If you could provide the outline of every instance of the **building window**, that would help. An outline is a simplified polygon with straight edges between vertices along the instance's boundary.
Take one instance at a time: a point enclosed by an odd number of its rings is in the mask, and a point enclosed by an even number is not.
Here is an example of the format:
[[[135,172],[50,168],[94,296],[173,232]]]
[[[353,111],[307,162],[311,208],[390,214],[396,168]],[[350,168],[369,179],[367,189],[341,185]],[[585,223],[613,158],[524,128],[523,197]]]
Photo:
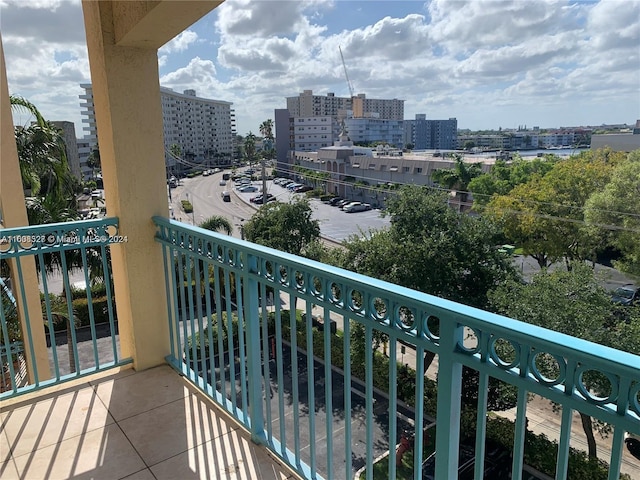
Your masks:
[[[418,167],[417,166],[414,170],[414,173],[422,173],[422,168]]]

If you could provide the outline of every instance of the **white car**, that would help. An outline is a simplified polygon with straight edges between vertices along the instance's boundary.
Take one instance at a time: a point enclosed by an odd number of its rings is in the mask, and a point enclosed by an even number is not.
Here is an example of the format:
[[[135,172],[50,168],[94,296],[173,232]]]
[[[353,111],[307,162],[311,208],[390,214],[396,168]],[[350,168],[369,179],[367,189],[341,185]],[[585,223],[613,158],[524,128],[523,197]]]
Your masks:
[[[224,180],[220,180],[219,183],[220,186],[226,186],[226,181]]]
[[[348,213],[352,213],[357,212],[370,210],[371,208],[372,207],[368,204],[359,202],[353,202],[344,207],[343,210],[344,211]]]

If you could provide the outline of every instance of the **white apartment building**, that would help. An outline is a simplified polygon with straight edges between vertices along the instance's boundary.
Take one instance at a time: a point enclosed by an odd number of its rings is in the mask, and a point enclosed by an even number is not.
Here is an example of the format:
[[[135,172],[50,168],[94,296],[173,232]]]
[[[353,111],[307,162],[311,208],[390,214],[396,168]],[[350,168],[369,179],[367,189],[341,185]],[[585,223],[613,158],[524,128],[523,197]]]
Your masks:
[[[197,97],[195,90],[189,89],[180,94],[169,88],[161,87],[160,91],[162,106],[164,130],[165,160],[168,168],[179,170],[195,166],[209,166],[221,164],[230,164],[234,149],[235,129],[235,115],[231,102],[215,100]],[[98,142],[91,84],[81,84],[86,94],[80,95],[84,127],[91,149]],[[179,147],[181,160],[177,162],[169,152],[173,144]]]
[[[376,142],[381,142],[389,144],[397,148],[403,149],[403,139],[404,129],[402,120],[398,120],[379,118],[357,118],[349,117],[344,120],[348,137],[353,143],[368,144]]]
[[[335,116],[312,116],[310,117],[294,117],[293,122],[294,136],[293,143],[295,146],[294,150],[307,151],[314,151],[321,148],[333,145],[334,139],[340,134],[340,126]]]

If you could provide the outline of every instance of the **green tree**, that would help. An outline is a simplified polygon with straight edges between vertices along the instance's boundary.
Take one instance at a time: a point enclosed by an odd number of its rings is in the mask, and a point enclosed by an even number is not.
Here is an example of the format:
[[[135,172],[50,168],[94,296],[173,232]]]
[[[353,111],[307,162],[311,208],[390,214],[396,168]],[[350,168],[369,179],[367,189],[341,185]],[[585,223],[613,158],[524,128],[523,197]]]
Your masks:
[[[476,145],[474,141],[472,140],[469,140],[465,141],[463,146],[464,150],[471,150],[471,149],[475,148]]]
[[[469,164],[465,163],[462,155],[453,154],[454,164],[453,168],[447,169],[437,169],[433,171],[431,177],[434,182],[448,189],[459,191],[459,206],[463,205],[467,202],[468,194],[468,186],[472,179],[479,176],[482,172],[482,168],[480,163]]]
[[[559,158],[551,155],[547,158],[536,158],[532,160],[525,160],[521,156],[516,154],[513,160],[509,162],[499,158],[492,167],[490,171],[472,179],[469,183],[468,187],[474,196],[474,208],[480,210],[489,202],[494,195],[506,195],[516,186],[531,181],[535,178],[541,177],[551,170]]]
[[[524,254],[534,257],[542,269],[563,257],[568,266],[572,260],[594,259],[599,245],[599,239],[593,236],[593,232],[584,225],[584,206],[587,200],[593,193],[604,189],[609,180],[616,165],[626,156],[606,150],[585,152],[555,164],[544,176],[534,175],[528,182],[517,185],[506,195],[495,195],[483,211],[501,224],[508,239],[523,248]]]
[[[291,203],[283,203],[275,202],[264,205],[257,212],[244,226],[244,233],[247,240],[290,253],[304,256],[314,243],[320,241],[320,229],[318,220],[312,219],[312,211],[309,203],[305,198]]]
[[[99,145],[96,144],[96,145],[91,152],[87,160],[87,164],[90,168],[100,170],[101,168],[101,163]]]
[[[640,149],[628,155],[627,159],[619,164],[612,173],[611,180],[604,188],[593,193],[586,202],[585,209],[585,219],[599,237],[622,253],[622,259],[614,263],[615,267],[623,271],[636,276],[640,276]]]
[[[388,199],[386,214],[391,215],[391,225],[388,229],[372,232],[362,237],[353,237],[344,243],[344,250],[333,255],[339,265],[350,270],[465,304],[482,308],[487,306],[487,292],[496,284],[516,275],[510,260],[495,247],[498,242],[499,230],[486,219],[459,214],[447,205],[447,195],[417,186],[404,186],[397,196]],[[430,352],[424,352],[424,372],[426,372],[436,355]],[[509,391],[498,386],[491,391],[503,393]],[[413,320],[409,312],[404,312],[407,323]],[[505,400],[494,404],[506,405],[511,403]],[[358,352],[364,347],[356,346],[354,351]]]
[[[243,145],[244,154],[245,160],[249,163],[250,167],[256,159],[256,148],[255,143],[256,139],[255,135],[250,131],[245,138]]]
[[[15,136],[23,185],[23,189],[31,191],[31,196],[46,195],[54,195],[60,198],[69,199],[74,196],[77,183],[72,175],[67,161],[65,143],[61,130],[44,118],[34,104],[21,97],[12,95],[9,102],[15,110],[27,113],[31,122],[15,127]]]
[[[556,270],[552,272],[544,270],[535,276],[530,284],[525,284],[515,281],[508,281],[500,285],[488,294],[493,311],[518,320],[591,341],[640,355],[640,309],[635,308],[630,322],[617,321],[616,311],[621,307],[613,305],[607,292],[601,287],[592,269],[582,262],[574,264],[570,271]],[[587,440],[589,457],[596,457],[596,444],[593,432],[594,426],[602,435],[610,431],[608,426],[597,421],[593,422],[591,417],[581,413],[582,424]],[[605,376],[596,372],[589,372],[582,377],[586,387],[596,395],[606,397],[610,386]],[[556,378],[558,374],[557,363],[550,355],[537,355],[536,365],[547,378]]]
[[[488,219],[459,214],[447,206],[447,195],[417,186],[404,186],[398,194],[388,200],[386,214],[391,216],[391,228],[369,234],[364,238],[354,238],[344,243],[345,250],[340,260],[343,266],[358,272],[462,303],[482,308],[487,304],[486,293],[491,287],[515,274],[510,260],[495,248],[499,241],[499,231]]]
[[[261,123],[259,129],[265,141],[263,155],[265,159],[269,160],[275,157],[275,151],[273,147],[274,136],[273,133],[273,122],[270,118]]]
[[[233,231],[233,227],[230,221],[226,217],[220,216],[211,216],[198,225],[200,227],[211,231],[218,232],[223,232],[230,236]]]

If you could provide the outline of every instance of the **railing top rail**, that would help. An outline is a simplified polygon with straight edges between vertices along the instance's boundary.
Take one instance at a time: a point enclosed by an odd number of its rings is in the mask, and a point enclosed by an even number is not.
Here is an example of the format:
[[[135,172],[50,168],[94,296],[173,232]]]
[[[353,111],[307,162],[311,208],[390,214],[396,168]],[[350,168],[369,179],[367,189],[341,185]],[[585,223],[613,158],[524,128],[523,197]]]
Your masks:
[[[482,331],[489,331],[496,335],[527,344],[532,344],[581,358],[588,358],[596,364],[632,376],[637,376],[640,369],[640,356],[619,350],[489,312],[387,282],[284,252],[158,216],[154,216],[153,220],[158,226],[196,236],[203,239],[212,238],[219,244],[234,249],[240,249],[248,254],[268,259],[312,275],[317,274],[320,278],[329,276],[334,279],[336,284],[361,285],[374,295],[378,294],[381,298],[392,297],[394,303],[409,307],[417,307],[427,305],[434,315],[446,320],[453,320],[462,325]],[[161,231],[155,236],[159,242],[172,245],[168,238],[164,238]],[[195,248],[187,246],[194,254],[198,254]]]
[[[10,258],[36,254],[42,252],[75,249],[81,247],[87,247],[105,245],[121,242],[117,234],[119,222],[118,217],[106,217],[100,219],[82,220],[29,226],[6,228],[0,228],[0,258]]]

